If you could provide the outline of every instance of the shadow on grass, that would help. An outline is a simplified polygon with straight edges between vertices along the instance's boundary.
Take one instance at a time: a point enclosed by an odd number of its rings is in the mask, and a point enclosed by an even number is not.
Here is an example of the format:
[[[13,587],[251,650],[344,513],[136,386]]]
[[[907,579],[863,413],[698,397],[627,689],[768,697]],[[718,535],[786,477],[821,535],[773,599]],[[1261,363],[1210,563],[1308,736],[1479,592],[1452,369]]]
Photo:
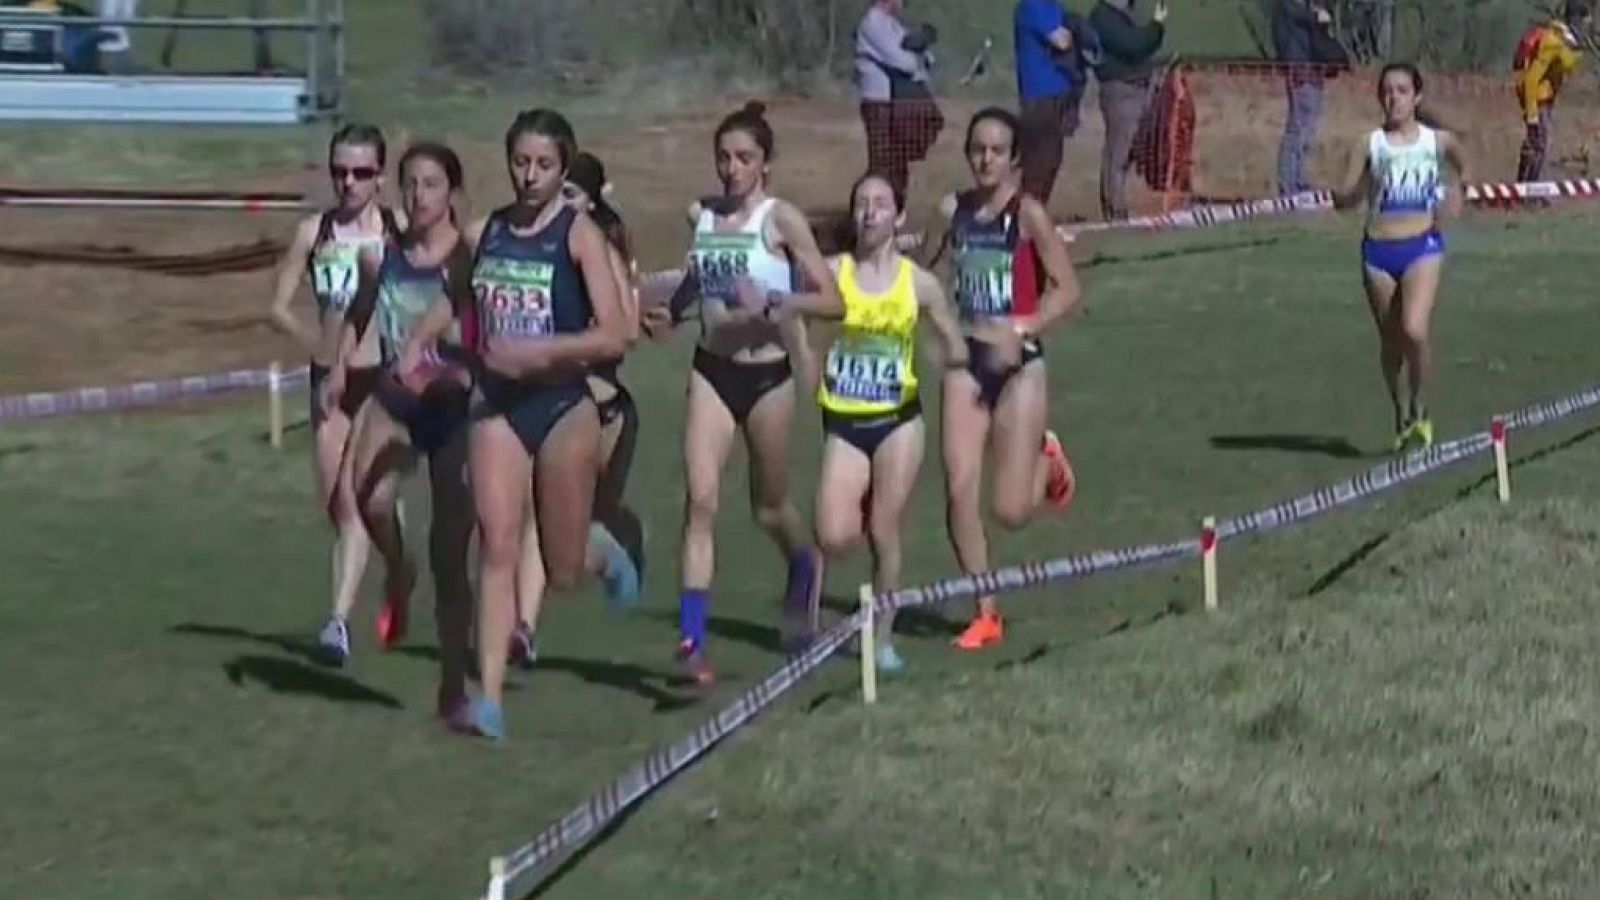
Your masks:
[[[588,683],[620,689],[650,701],[654,704],[653,711],[658,713],[679,711],[694,705],[704,697],[694,689],[694,682],[685,675],[662,672],[634,664],[541,655],[535,666],[535,671],[543,670],[567,673]],[[687,689],[681,693],[674,689]]]
[[[330,667],[333,661],[308,636],[255,632],[233,626],[218,626],[187,622],[168,628],[169,632],[175,634],[248,642],[270,647],[312,663]]]
[[[1435,515],[1452,505],[1465,500],[1496,483],[1496,476],[1492,473],[1477,478],[1457,491],[1449,501],[1390,528],[1365,541],[1316,580],[1306,591],[1306,597],[1314,597],[1326,591],[1390,540],[1395,533],[1409,524]],[[1508,470],[1514,471],[1584,443],[1600,434],[1600,426],[1591,426],[1564,440],[1512,459],[1508,464]]]
[[[274,693],[317,697],[341,703],[360,703],[398,710],[404,708],[400,701],[390,694],[367,687],[345,676],[291,659],[256,655],[243,655],[228,661],[222,668],[232,684],[243,686],[247,681],[259,683]]]
[[[1321,455],[1341,459],[1358,459],[1369,455],[1342,437],[1318,435],[1274,434],[1255,435],[1218,435],[1210,438],[1210,444],[1214,449],[1231,450],[1260,450]]]

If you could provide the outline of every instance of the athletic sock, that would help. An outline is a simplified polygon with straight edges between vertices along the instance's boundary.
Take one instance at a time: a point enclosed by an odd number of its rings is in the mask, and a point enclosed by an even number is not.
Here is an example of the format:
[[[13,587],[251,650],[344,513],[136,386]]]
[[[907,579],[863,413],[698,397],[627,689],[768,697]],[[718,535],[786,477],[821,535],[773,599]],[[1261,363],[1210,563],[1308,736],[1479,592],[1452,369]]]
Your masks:
[[[709,591],[705,589],[686,589],[681,592],[679,614],[681,639],[692,642],[698,647],[705,643],[709,602]]]

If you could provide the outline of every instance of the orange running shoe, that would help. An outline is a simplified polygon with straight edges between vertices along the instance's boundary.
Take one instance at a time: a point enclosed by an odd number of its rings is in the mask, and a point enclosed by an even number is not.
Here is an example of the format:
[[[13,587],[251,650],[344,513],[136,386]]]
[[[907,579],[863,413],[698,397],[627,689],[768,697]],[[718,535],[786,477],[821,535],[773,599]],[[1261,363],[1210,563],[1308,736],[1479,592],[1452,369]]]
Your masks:
[[[376,627],[380,645],[386,650],[392,648],[404,638],[408,630],[409,618],[409,600],[416,581],[415,572],[408,572],[400,582],[391,584],[386,591],[384,601],[378,613]]]
[[[1003,618],[996,612],[981,612],[952,643],[958,649],[968,651],[976,651],[1002,642],[1004,633]]]
[[[1045,493],[1047,501],[1058,510],[1064,510],[1070,505],[1075,494],[1076,481],[1075,474],[1056,433],[1051,430],[1046,430],[1044,437],[1042,452],[1049,465],[1049,471]]]

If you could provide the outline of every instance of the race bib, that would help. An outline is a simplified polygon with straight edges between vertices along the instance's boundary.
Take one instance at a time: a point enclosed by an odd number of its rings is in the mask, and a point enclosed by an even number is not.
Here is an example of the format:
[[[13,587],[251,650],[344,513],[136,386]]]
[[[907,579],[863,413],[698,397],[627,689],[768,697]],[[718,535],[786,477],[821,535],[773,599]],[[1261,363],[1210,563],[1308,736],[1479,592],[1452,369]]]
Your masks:
[[[473,287],[486,339],[499,337],[524,339],[548,336],[554,332],[551,299],[555,268],[548,262],[486,258],[481,260],[474,274]]]
[[[898,342],[885,338],[841,338],[829,352],[826,363],[826,382],[829,393],[839,398],[856,401],[899,405],[904,390],[902,360]]]
[[[331,244],[316,252],[310,269],[313,292],[332,311],[342,314],[348,310],[356,294],[359,280],[359,260],[360,246],[353,244]]]
[[[389,351],[396,352],[408,341],[419,323],[440,295],[440,283],[435,279],[394,281],[386,279],[380,287],[379,309],[379,329],[382,342]]]
[[[1008,250],[976,248],[964,251],[959,262],[957,284],[957,304],[962,318],[968,321],[1009,316],[1013,308],[1013,254]]]
[[[719,300],[726,305],[732,305],[736,298],[735,283],[739,277],[749,275],[751,257],[756,249],[760,236],[755,234],[735,233],[725,234],[702,232],[696,235],[690,257],[691,270],[700,285],[703,298]]]

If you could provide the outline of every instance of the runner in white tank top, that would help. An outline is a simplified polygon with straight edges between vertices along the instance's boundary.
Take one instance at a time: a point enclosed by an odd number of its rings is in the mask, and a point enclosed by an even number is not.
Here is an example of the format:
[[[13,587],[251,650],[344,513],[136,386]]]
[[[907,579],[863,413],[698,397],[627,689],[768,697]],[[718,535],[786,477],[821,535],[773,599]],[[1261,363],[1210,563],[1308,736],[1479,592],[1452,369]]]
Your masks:
[[[685,425],[686,509],[683,538],[678,655],[701,685],[714,679],[704,648],[714,564],[714,530],[722,473],[735,436],[741,433],[750,452],[753,514],[789,563],[783,620],[786,644],[798,648],[808,639],[815,622],[821,584],[820,560],[789,490],[787,441],[797,400],[791,360],[797,358],[808,390],[815,380],[815,367],[800,319],[791,317],[780,326],[769,312],[753,312],[746,301],[761,293],[779,303],[803,281],[808,285],[807,304],[843,310],[837,287],[805,216],[790,203],[766,196],[766,183],[775,141],[761,104],[752,103],[724,119],[715,134],[716,164],[723,195],[690,208],[695,229],[686,284],[668,310],[658,308],[650,312],[651,332],[658,335],[692,303],[698,302],[701,333],[691,372]]]
[[[1378,93],[1385,112],[1385,125],[1367,135],[1354,154],[1345,188],[1334,193],[1335,206],[1344,210],[1365,202],[1368,208],[1361,257],[1370,310],[1380,335],[1380,360],[1394,415],[1396,453],[1414,445],[1431,446],[1434,430],[1423,396],[1423,388],[1431,369],[1431,321],[1447,245],[1438,227],[1441,198],[1446,212],[1458,212],[1462,201],[1461,183],[1467,179],[1465,154],[1455,135],[1423,123],[1419,117],[1423,78],[1413,65],[1395,63],[1383,69]],[[1408,376],[1408,403],[1401,405],[1400,375],[1403,367]]]
[[[370,125],[350,124],[335,134],[330,142],[328,164],[336,206],[301,220],[276,273],[270,318],[275,327],[301,344],[311,363],[311,412],[319,503],[335,525],[333,609],[319,636],[319,645],[330,663],[343,664],[352,649],[347,623],[368,558],[370,542],[358,514],[345,466],[355,415],[379,382],[377,334],[369,334],[352,357],[341,404],[324,408],[321,394],[343,330],[345,313],[356,292],[359,254],[363,248],[380,247],[403,227],[392,212],[380,204],[386,151],[383,133]],[[318,310],[315,324],[305,323],[291,308],[303,279],[309,281]],[[380,624],[380,641],[388,637]]]

